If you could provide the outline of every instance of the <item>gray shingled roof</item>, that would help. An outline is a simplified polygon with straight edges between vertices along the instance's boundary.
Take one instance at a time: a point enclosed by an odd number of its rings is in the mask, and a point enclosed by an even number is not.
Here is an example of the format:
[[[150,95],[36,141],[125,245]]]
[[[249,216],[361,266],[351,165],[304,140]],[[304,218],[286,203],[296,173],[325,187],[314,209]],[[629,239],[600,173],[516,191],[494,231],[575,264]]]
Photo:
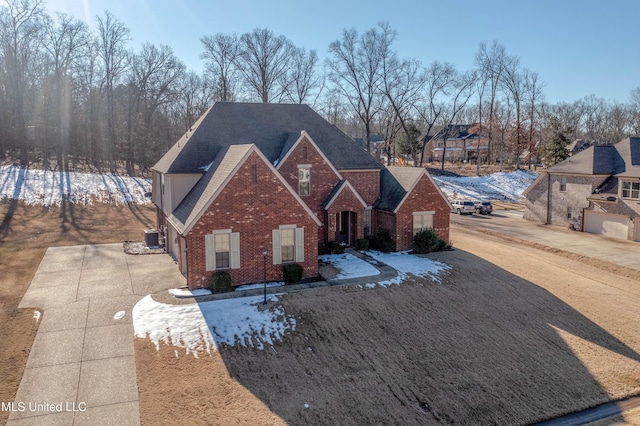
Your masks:
[[[622,171],[617,172],[616,176],[621,177],[636,177],[640,178],[640,138],[634,138],[628,138],[614,145],[625,165]]]
[[[395,210],[415,183],[424,173],[424,168],[406,167],[389,166],[381,171],[380,192],[380,197],[376,203],[375,207],[382,210],[393,211]]]
[[[227,147],[217,156],[209,169],[175,210],[168,220],[175,226],[178,232],[182,234],[187,229],[200,217],[200,212],[205,209],[207,205],[214,195],[224,184],[231,175],[236,167],[243,161],[254,145],[248,144]]]
[[[605,146],[592,146],[553,166],[548,169],[549,173],[583,174],[588,175],[606,175],[619,173],[624,170],[624,162],[615,147],[611,145]]]
[[[592,146],[553,166],[548,169],[548,173],[561,173],[595,175],[615,175],[621,177],[640,177],[640,138],[627,138],[613,145],[599,146]]]
[[[164,173],[199,173],[199,168],[211,163],[223,149],[232,145],[252,143],[256,145],[272,164],[284,155],[284,149],[297,140],[302,130],[306,131],[337,169],[380,169],[381,165],[348,136],[325,120],[308,106],[296,104],[261,104],[216,102],[194,125],[191,132],[184,135],[153,168]]]

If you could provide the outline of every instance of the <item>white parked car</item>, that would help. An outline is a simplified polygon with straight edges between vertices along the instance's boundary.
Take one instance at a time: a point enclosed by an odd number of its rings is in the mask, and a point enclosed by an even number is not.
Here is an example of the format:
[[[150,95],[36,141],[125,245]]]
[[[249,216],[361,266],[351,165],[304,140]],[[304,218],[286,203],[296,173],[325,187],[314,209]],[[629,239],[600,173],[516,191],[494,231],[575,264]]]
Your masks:
[[[476,211],[474,202],[467,200],[454,200],[451,202],[452,208],[450,212],[460,214],[472,214]]]

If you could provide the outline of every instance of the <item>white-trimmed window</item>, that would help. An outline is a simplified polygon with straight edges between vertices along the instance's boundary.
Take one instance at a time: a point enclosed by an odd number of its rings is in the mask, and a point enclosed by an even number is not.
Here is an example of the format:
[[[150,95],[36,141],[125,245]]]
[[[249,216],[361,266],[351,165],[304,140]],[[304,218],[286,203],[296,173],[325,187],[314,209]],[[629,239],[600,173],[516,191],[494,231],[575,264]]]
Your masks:
[[[566,192],[567,188],[567,179],[566,177],[562,177],[560,181],[560,192]]]
[[[622,181],[622,198],[636,199],[640,199],[640,182]]]
[[[413,233],[414,237],[419,231],[426,229],[433,229],[433,218],[436,211],[423,211],[421,212],[413,212]]]
[[[306,196],[310,195],[310,171],[311,165],[298,165],[298,187],[300,196]]]
[[[236,269],[240,267],[240,252],[239,233],[233,233],[230,228],[225,230],[215,230],[210,234],[205,235],[205,247],[206,271],[212,271],[224,269]]]
[[[572,207],[567,207],[567,219],[572,219]]]
[[[278,229],[272,231],[273,264],[279,264],[293,262],[304,262],[304,228],[297,228],[296,225],[281,225]]]

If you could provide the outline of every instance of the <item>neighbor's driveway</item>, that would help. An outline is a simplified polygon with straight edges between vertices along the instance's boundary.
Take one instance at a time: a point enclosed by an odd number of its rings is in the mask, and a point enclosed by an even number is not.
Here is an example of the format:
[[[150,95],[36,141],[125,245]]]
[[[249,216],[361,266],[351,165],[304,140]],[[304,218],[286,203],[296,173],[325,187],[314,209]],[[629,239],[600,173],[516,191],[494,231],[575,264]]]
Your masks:
[[[480,215],[476,214],[468,216],[451,215],[451,223],[481,230],[485,229],[492,232],[591,258],[619,265],[640,271],[640,242],[627,241],[584,232],[576,232],[560,226],[546,225],[537,222],[527,221],[522,218],[523,211],[507,210],[496,210],[490,215]]]
[[[20,308],[34,307],[44,309],[42,321],[32,347],[8,424],[33,424],[96,425],[100,424],[131,425],[140,424],[131,310],[142,296],[168,288],[185,285],[185,281],[168,255],[126,255],[121,244],[106,244],[49,248],[20,304]]]

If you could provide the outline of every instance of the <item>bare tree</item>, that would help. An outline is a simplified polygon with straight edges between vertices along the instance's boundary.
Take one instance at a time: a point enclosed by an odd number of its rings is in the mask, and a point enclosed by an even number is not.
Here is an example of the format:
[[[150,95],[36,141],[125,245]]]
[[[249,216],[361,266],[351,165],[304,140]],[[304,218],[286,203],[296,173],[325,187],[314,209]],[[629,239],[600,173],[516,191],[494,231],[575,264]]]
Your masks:
[[[96,42],[96,46],[97,55],[102,61],[104,76],[104,83],[107,101],[107,159],[110,165],[111,170],[115,172],[115,158],[114,154],[117,143],[117,138],[115,126],[114,84],[121,77],[128,66],[128,54],[125,47],[129,34],[129,29],[122,23],[115,18],[110,12],[106,11],[104,17],[98,16],[96,18],[98,22],[98,34]]]
[[[46,19],[44,27],[45,37],[44,47],[48,55],[48,68],[50,75],[51,89],[45,92],[45,96],[49,98],[52,108],[46,109],[53,117],[54,138],[56,142],[56,154],[58,167],[66,171],[70,170],[68,161],[71,118],[72,86],[72,77],[75,72],[88,57],[91,38],[87,25],[83,22],[65,14],[58,14],[55,21],[50,18]],[[47,159],[47,149],[43,153],[45,166]]]
[[[494,113],[494,118],[495,126],[500,133],[498,155],[498,159],[500,167],[499,170],[502,171],[504,161],[505,157],[508,152],[507,148],[507,135],[512,125],[512,120],[514,105],[511,97],[506,96],[503,102],[496,101]]]
[[[381,68],[380,89],[391,106],[404,133],[406,144],[413,144],[411,140],[415,135],[415,125],[410,126],[411,119],[417,105],[427,82],[426,75],[421,63],[417,60],[411,59],[401,60],[397,57],[397,53],[391,49],[391,45],[395,39],[397,33],[389,27],[389,23],[378,24],[381,30],[381,41],[380,46]],[[418,167],[417,155],[412,150],[411,154],[414,159],[414,166]]]
[[[322,90],[324,83],[322,76],[319,76],[317,71],[318,57],[316,50],[308,50],[298,47],[292,47],[291,68],[288,75],[283,76],[286,84],[283,84],[285,92],[286,99],[293,103],[309,103],[313,108]]]
[[[27,133],[27,100],[37,98],[33,96],[28,96],[28,92],[34,90],[37,83],[34,73],[39,53],[39,44],[41,40],[42,20],[44,16],[42,0],[17,0],[7,2],[7,6],[0,8],[0,39],[4,68],[3,72],[6,81],[7,109],[5,118],[9,124],[9,135],[20,150],[20,164],[26,167],[29,163],[28,155],[30,142]],[[34,112],[35,106],[31,105],[29,109]]]
[[[444,112],[441,116],[443,125],[443,131],[441,131],[441,136],[443,140],[443,147],[441,161],[441,170],[444,171],[445,158],[447,145],[446,146],[446,141],[449,136],[448,132],[457,117],[459,113],[466,105],[473,94],[477,76],[473,71],[457,75],[455,79],[455,83],[453,87],[451,100]]]
[[[513,145],[514,161],[517,169],[520,167],[521,155],[523,148],[522,113],[522,106],[524,101],[523,97],[525,89],[524,86],[524,76],[519,66],[519,60],[513,60],[504,68],[501,80],[504,89],[512,98],[516,116],[516,123],[515,134],[512,141]]]
[[[215,85],[216,97],[220,100],[226,102],[235,100],[235,85],[237,81],[237,75],[238,71],[236,66],[240,53],[240,43],[236,34],[230,34],[218,33],[211,36],[205,36],[200,39],[204,48],[201,58],[206,60],[207,67],[207,71]]]
[[[542,99],[543,95],[542,91],[543,83],[541,82],[537,73],[526,70],[524,72],[524,96],[526,100],[529,119],[528,152],[528,168],[531,169],[534,155],[536,150],[536,145],[534,137],[535,131],[535,123],[537,115],[537,109]]]
[[[328,78],[335,86],[340,94],[349,104],[364,126],[367,149],[370,153],[370,138],[373,121],[380,108],[379,86],[381,62],[380,53],[380,34],[376,29],[372,28],[360,36],[355,29],[343,30],[342,37],[329,45],[330,58],[327,59],[326,64],[329,71]]]
[[[289,84],[286,77],[291,65],[292,50],[293,45],[284,35],[276,36],[269,29],[256,29],[249,33],[243,34],[240,38],[240,48],[236,63],[245,84],[249,90],[254,92],[263,103],[281,100]]]
[[[516,59],[507,55],[505,47],[494,40],[490,48],[488,48],[486,42],[482,42],[476,55],[475,61],[479,71],[479,80],[483,83],[481,84],[483,94],[485,86],[488,85],[489,107],[488,118],[487,151],[488,160],[491,161],[491,153],[493,138],[493,117],[497,93],[500,87],[500,83],[505,67]],[[482,104],[482,96],[480,96],[480,104]],[[482,112],[480,119],[482,122]]]
[[[417,109],[421,119],[425,124],[425,135],[432,135],[435,124],[441,120],[441,116],[445,108],[443,98],[449,95],[449,91],[455,84],[457,73],[455,66],[449,63],[443,63],[436,61],[431,64],[426,72],[426,77],[425,91],[422,97],[420,104]],[[423,167],[424,154],[429,137],[425,137],[420,158],[420,167]]]
[[[209,108],[212,101],[211,96],[212,91],[210,89],[211,84],[209,80],[200,76],[194,72],[192,71],[183,74],[178,84],[178,94],[175,111],[174,115],[178,117],[176,121],[178,126],[183,130],[188,130],[203,113]],[[169,149],[169,145],[164,149]],[[170,144],[174,141],[168,141]]]
[[[130,102],[127,135],[127,152],[126,161],[128,173],[133,174],[134,160],[143,158],[137,151],[137,147],[150,148],[154,140],[154,130],[153,121],[155,114],[162,106],[175,101],[176,85],[185,70],[184,64],[178,60],[168,46],[162,45],[158,48],[151,44],[147,43],[142,46],[141,52],[133,57],[131,63],[129,94],[132,100]],[[142,149],[143,153],[148,149]]]

